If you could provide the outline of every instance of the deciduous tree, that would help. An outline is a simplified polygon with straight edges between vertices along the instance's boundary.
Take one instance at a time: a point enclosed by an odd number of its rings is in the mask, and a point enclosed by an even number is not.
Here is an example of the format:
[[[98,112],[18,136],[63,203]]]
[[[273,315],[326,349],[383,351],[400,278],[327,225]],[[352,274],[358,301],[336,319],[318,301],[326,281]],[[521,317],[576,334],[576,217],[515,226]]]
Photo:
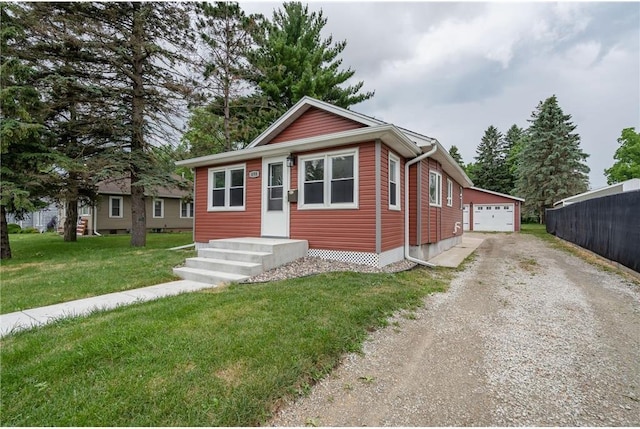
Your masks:
[[[605,170],[605,174],[608,184],[612,184],[635,178],[640,178],[640,133],[635,132],[635,128],[626,128],[622,130],[621,137],[617,139],[619,146],[614,155],[615,162],[610,168]]]

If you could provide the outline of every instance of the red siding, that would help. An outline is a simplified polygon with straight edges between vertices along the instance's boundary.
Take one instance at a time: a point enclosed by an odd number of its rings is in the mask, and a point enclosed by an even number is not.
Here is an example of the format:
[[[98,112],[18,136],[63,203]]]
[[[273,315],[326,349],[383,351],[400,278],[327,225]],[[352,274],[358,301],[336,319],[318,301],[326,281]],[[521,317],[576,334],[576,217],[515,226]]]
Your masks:
[[[365,144],[344,146],[330,149],[331,151],[355,147],[359,147],[359,209],[321,210],[298,210],[296,202],[291,204],[290,238],[295,239],[304,239],[309,241],[309,248],[351,251],[375,252],[375,145],[371,142]],[[292,170],[291,180],[292,188],[298,188],[298,166]],[[298,157],[315,152],[327,152],[327,149],[313,152],[298,153]]]
[[[470,205],[470,211],[469,215],[470,219],[470,229],[473,230],[473,204],[499,204],[501,203],[514,204],[514,212],[515,218],[514,227],[515,231],[520,231],[520,201],[514,199],[488,193],[472,189],[465,189],[463,192],[463,202]]]
[[[276,143],[338,132],[343,131],[351,130],[364,127],[364,125],[319,109],[312,107],[304,113],[290,125],[269,142],[269,144]]]
[[[208,195],[208,167],[196,168],[195,183],[195,230],[195,242],[207,242],[212,239],[243,237],[259,237],[261,233],[261,178],[248,178],[249,171],[262,170],[262,162],[260,158],[246,162],[246,190],[245,211],[211,212],[207,211]]]
[[[444,173],[443,176],[442,210],[441,208],[442,217],[440,241],[446,239],[456,236],[462,235],[463,231],[463,211],[460,205],[460,186],[455,181]],[[451,180],[453,185],[452,206],[447,206],[447,179]],[[458,223],[458,228],[456,228],[456,223]]]
[[[400,191],[398,197],[400,201],[401,210],[389,210],[389,148],[383,143],[381,153],[381,232],[382,234],[381,251],[385,251],[397,248],[404,245],[404,216],[405,204],[404,200],[405,196],[404,189],[404,159],[396,153],[393,153],[399,158],[400,180],[399,185]]]

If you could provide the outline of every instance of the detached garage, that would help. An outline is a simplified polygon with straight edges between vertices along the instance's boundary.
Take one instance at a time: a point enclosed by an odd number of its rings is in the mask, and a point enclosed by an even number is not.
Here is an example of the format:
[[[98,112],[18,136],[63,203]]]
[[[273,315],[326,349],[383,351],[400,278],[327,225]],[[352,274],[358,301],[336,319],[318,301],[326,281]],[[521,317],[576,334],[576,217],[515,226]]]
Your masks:
[[[472,187],[470,188],[465,188],[463,194],[463,227],[464,231],[507,232],[516,232],[520,230],[520,212],[521,204],[524,199],[500,193],[479,188]]]

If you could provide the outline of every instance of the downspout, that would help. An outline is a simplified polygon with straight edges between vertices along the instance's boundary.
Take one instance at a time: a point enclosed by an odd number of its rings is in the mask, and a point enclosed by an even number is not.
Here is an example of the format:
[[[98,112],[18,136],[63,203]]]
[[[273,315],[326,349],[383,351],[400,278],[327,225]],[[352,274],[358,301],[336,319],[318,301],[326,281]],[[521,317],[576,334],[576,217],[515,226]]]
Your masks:
[[[93,227],[93,231],[94,235],[98,236],[102,236],[101,235],[97,230],[97,205],[94,205],[93,208],[93,217],[94,219],[92,227]]]
[[[437,150],[437,145],[434,141],[434,147],[429,151],[409,161],[405,165],[405,234],[404,253],[405,259],[415,263],[433,268],[435,265],[426,261],[412,257],[409,253],[409,167],[433,155]]]

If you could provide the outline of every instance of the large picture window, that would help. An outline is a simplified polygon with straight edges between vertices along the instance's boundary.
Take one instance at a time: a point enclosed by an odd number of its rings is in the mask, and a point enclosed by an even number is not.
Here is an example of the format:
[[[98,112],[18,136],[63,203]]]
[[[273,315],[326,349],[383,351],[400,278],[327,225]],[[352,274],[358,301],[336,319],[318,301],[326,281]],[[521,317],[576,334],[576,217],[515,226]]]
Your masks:
[[[389,156],[389,187],[388,185],[389,193],[389,209],[394,210],[400,210],[400,196],[399,189],[400,177],[399,158],[394,155],[390,153]]]
[[[434,171],[430,171],[429,176],[429,195],[430,205],[437,206],[442,206],[442,177],[440,173]]]
[[[215,168],[209,169],[209,183],[208,210],[245,210],[245,175],[246,167],[242,165],[240,166],[233,166],[222,168]]]
[[[350,150],[309,156],[300,158],[299,174],[301,195],[299,201],[299,208],[357,208],[358,177],[357,176],[358,154],[357,150]]]

